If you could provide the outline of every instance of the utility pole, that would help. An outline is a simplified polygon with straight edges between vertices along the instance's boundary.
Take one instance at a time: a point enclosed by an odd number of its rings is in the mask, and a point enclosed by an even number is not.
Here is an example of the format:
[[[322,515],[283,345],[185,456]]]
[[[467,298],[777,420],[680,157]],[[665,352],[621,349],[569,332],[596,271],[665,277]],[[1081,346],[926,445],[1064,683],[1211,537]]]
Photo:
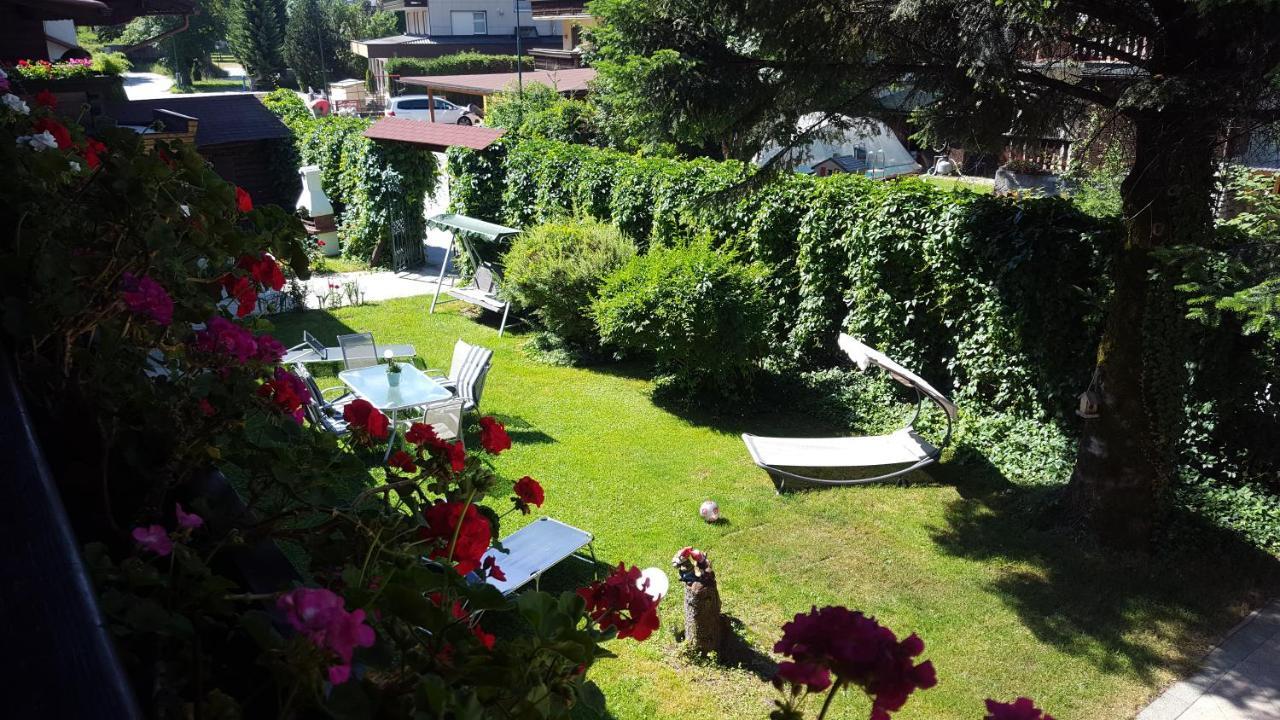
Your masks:
[[[323,40],[323,21],[317,24],[317,41],[319,50],[318,57],[320,68],[322,83],[322,97],[329,101],[327,77],[325,66],[325,60]],[[323,15],[323,9],[321,14]]]
[[[523,68],[522,53],[522,32],[520,12],[520,0],[513,0],[515,15],[515,25],[517,60],[518,95],[523,101],[523,81],[522,72]]]

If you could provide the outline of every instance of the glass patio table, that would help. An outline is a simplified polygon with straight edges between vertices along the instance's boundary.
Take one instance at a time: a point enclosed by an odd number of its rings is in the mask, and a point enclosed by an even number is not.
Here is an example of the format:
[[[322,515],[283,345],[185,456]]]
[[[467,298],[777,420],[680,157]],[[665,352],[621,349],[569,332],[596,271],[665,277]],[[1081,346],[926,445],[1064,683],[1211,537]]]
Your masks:
[[[384,459],[389,456],[398,436],[398,413],[403,410],[421,406],[452,397],[452,393],[412,365],[401,364],[400,381],[397,387],[390,386],[386,365],[380,364],[362,368],[343,371],[337,375],[356,395],[366,400],[378,409],[389,414],[391,429],[388,446]]]

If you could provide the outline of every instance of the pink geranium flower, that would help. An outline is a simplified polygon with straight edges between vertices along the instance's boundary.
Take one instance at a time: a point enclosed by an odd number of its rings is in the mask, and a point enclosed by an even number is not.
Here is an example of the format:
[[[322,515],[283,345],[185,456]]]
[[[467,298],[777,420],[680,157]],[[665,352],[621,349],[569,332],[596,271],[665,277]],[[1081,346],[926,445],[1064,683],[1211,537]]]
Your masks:
[[[180,503],[175,503],[175,514],[177,521],[179,527],[185,529],[195,529],[203,526],[204,522],[203,518],[197,514],[185,512]]]
[[[277,607],[285,614],[287,622],[319,648],[332,652],[341,661],[328,669],[328,679],[333,684],[341,684],[350,679],[352,658],[355,648],[372,646],[376,637],[373,629],[364,623],[365,613],[361,608],[347,613],[342,597],[326,589],[318,588],[298,588],[279,597]]]
[[[169,556],[173,549],[173,544],[164,528],[159,525],[152,525],[148,527],[137,527],[133,529],[131,534],[134,540],[143,548],[161,557]]]
[[[148,276],[136,276],[128,271],[121,275],[120,285],[122,298],[130,311],[138,315],[146,317],[158,325],[167,326],[172,322],[174,304],[166,290],[158,283]]]

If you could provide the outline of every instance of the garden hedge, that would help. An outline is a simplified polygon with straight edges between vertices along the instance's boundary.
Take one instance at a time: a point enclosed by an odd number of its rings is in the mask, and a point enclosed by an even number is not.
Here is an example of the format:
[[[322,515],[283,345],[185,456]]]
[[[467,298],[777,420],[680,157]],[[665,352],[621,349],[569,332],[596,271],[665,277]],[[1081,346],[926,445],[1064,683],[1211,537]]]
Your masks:
[[[507,72],[516,72],[518,60],[523,60],[524,70],[534,70],[533,58],[529,56],[519,58],[513,55],[487,54],[474,51],[467,51],[433,58],[389,58],[386,63],[386,71],[389,75],[410,76]]]
[[[1073,464],[1076,396],[1089,386],[1102,310],[1109,294],[1107,263],[1123,234],[1117,218],[1092,218],[1064,198],[999,198],[965,191],[948,191],[912,178],[895,182],[872,181],[854,175],[757,177],[754,167],[737,162],[713,162],[627,155],[618,151],[532,138],[478,152],[450,151],[455,210],[520,227],[571,214],[614,223],[640,247],[668,245],[705,232],[746,261],[759,261],[769,272],[762,281],[771,307],[765,365],[818,388],[833,389],[831,370],[838,362],[833,336],[841,329],[863,338],[927,377],[959,403],[965,418],[956,437],[957,453],[982,455],[1009,479],[1024,483],[1064,482]],[[1249,445],[1260,433],[1280,432],[1280,412],[1273,403],[1249,400],[1267,395],[1267,378],[1275,374],[1274,341],[1241,335],[1239,325],[1202,326],[1182,318],[1176,298],[1159,326],[1134,329],[1151,335],[1158,352],[1177,353],[1188,368],[1186,376],[1153,382],[1151,404],[1165,422],[1159,433],[1177,439],[1179,504],[1248,536],[1254,543],[1280,550],[1280,520],[1260,521],[1266,510],[1280,508],[1280,453],[1265,443]],[[873,407],[850,408],[847,417],[878,416]],[[872,403],[876,393],[864,393],[848,402]],[[1264,447],[1246,460],[1241,449]]]

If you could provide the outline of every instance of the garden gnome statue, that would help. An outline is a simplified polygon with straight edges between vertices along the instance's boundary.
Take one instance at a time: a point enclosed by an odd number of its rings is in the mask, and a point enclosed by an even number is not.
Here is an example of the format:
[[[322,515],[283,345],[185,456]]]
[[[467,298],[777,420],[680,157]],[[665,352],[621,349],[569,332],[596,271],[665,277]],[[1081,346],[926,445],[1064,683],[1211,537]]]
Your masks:
[[[672,562],[685,586],[685,640],[691,643],[694,650],[703,654],[718,651],[722,642],[724,624],[721,614],[721,603],[714,573],[705,552],[687,546],[674,556]]]

